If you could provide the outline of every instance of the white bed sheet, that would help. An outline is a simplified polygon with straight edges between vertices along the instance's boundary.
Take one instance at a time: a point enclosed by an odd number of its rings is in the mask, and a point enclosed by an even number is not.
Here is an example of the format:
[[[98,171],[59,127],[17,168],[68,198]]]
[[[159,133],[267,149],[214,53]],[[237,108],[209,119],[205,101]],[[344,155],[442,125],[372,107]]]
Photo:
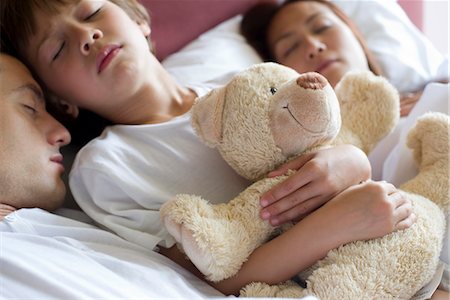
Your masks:
[[[92,225],[37,209],[22,209],[7,216],[0,224],[0,299],[212,299],[227,299],[235,297],[227,297],[162,255],[128,242],[113,234]],[[63,214],[75,217],[81,214],[64,210]],[[307,300],[316,299],[307,296]],[[81,215],[83,220],[89,219]]]

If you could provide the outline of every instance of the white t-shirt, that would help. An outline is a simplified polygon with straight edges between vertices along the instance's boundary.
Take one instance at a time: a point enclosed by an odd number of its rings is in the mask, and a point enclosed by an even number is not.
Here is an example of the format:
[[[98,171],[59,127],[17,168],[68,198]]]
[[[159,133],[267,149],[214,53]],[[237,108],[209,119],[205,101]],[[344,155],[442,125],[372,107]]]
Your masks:
[[[7,216],[0,224],[0,298],[5,299],[209,299],[213,297],[225,297],[219,292],[167,258],[155,252],[123,240],[114,234],[91,225],[60,216],[38,209],[21,209]]]
[[[235,173],[221,157],[218,151],[204,145],[195,134],[190,123],[190,114],[188,113],[168,122],[148,125],[116,125],[106,128],[100,136],[89,143],[77,154],[69,178],[70,188],[79,206],[98,223],[128,240],[150,249],[154,248],[158,243],[162,246],[171,247],[175,242],[160,222],[159,210],[162,204],[179,194],[196,194],[214,203],[229,201],[248,186],[249,182]]]

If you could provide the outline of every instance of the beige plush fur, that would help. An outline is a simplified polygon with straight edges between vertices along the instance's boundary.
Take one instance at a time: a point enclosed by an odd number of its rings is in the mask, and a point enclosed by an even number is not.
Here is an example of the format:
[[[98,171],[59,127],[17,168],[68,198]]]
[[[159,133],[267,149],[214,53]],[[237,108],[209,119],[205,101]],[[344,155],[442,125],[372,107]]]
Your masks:
[[[387,81],[368,72],[347,74],[334,91],[323,76],[315,73],[298,74],[291,69],[272,63],[264,63],[252,67],[238,74],[224,87],[213,91],[197,100],[192,110],[192,123],[200,138],[212,147],[217,147],[223,157],[239,174],[256,182],[226,204],[213,205],[199,196],[179,195],[161,208],[162,221],[194,264],[209,280],[219,281],[234,275],[253,250],[279,230],[259,218],[259,196],[291,174],[274,178],[263,178],[266,173],[290,159],[312,149],[340,143],[352,143],[367,152],[396,125],[399,113],[398,93]],[[307,282],[306,289],[292,283],[271,286],[263,283],[253,283],[243,289],[242,296],[262,296],[293,297],[314,295],[322,299],[408,299],[430,279],[437,265],[445,226],[443,210],[448,210],[449,202],[448,150],[449,146],[448,132],[449,124],[448,116],[433,114],[422,119],[411,134],[409,141],[421,168],[419,175],[403,186],[404,190],[419,193],[411,195],[418,220],[411,228],[373,240],[350,243],[329,252],[327,256],[301,275]],[[424,195],[439,205],[435,204],[418,194]]]

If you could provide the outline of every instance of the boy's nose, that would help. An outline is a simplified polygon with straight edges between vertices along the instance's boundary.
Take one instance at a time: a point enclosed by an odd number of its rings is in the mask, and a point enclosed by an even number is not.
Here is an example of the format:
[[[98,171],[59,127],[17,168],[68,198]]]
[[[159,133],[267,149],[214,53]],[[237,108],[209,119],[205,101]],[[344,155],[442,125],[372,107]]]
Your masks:
[[[103,35],[101,31],[97,29],[90,29],[85,32],[85,33],[82,39],[81,44],[81,52],[84,54],[88,54],[96,40],[100,39]]]

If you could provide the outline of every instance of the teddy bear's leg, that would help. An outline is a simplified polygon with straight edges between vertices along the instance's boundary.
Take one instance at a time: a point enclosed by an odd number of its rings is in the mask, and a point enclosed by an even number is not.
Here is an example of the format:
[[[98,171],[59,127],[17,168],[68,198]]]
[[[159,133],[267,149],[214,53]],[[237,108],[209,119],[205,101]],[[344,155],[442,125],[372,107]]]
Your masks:
[[[177,195],[175,199],[166,203],[161,209],[161,213],[162,221],[169,232],[177,241],[181,246],[182,249],[192,262],[209,280],[216,281],[232,276],[239,270],[240,266],[250,253],[239,253],[239,245],[244,237],[246,232],[241,223],[237,221],[233,222],[222,217],[221,213],[219,208],[225,208],[224,205],[212,205],[200,197],[189,195]]]
[[[450,117],[444,114],[443,113],[428,113],[418,119],[417,123],[408,136],[407,144],[413,151],[413,156],[419,166],[419,173],[416,177],[402,185],[401,188],[407,191],[422,195],[436,203],[445,213],[449,213],[450,203],[450,178],[449,174],[450,148]]]
[[[265,283],[259,282],[254,282],[247,285],[240,291],[240,297],[265,297],[288,298],[296,298],[303,297],[308,295],[304,289],[294,282],[289,281],[282,284],[274,285],[270,285]]]
[[[255,248],[265,242],[276,229],[259,217],[260,207],[259,200],[261,194],[284,177],[275,179],[269,178],[256,182],[229,202],[216,205],[212,204],[198,196],[186,195],[177,195],[175,199],[163,205],[160,212],[162,221],[172,236],[181,244],[182,248],[195,266],[211,281],[220,281],[236,274],[244,262]]]
[[[317,263],[315,269],[306,279],[307,285],[306,290],[307,294],[314,295],[322,300],[333,299],[409,299],[431,279],[439,260],[439,256],[444,228],[442,224],[443,218],[442,214],[433,214],[440,211],[431,201],[415,201],[415,207],[418,211],[418,217],[416,223],[408,229],[394,232],[381,238],[364,241],[359,241],[347,244],[329,252],[326,257]],[[415,194],[416,198],[424,198]]]

